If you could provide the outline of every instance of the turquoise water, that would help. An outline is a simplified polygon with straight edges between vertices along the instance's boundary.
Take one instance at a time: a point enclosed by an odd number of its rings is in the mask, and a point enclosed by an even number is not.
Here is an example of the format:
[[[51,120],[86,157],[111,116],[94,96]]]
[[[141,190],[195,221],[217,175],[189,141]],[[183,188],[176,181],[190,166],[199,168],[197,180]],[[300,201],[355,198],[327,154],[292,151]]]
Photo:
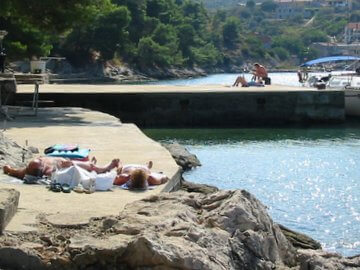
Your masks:
[[[149,84],[159,84],[182,85],[196,85],[213,84],[228,85],[232,85],[236,79],[238,75],[244,75],[246,79],[250,82],[252,75],[247,73],[243,74],[240,73],[236,74],[224,73],[226,74],[215,74],[204,77],[196,78],[184,79],[168,80],[164,80],[156,82],[152,82]],[[285,85],[294,86],[302,86],[298,81],[297,73],[291,72],[282,72],[280,73],[269,73],[269,77],[271,78],[273,84]]]
[[[360,123],[352,123],[335,127],[264,129],[260,128],[244,129],[155,129],[143,130],[146,134],[156,140],[168,142],[178,142],[186,146],[188,150],[197,155],[201,162],[202,166],[184,174],[185,179],[199,183],[211,184],[223,189],[245,189],[251,192],[267,206],[270,214],[275,221],[295,230],[305,233],[321,242],[324,249],[337,252],[347,256],[360,254]]]

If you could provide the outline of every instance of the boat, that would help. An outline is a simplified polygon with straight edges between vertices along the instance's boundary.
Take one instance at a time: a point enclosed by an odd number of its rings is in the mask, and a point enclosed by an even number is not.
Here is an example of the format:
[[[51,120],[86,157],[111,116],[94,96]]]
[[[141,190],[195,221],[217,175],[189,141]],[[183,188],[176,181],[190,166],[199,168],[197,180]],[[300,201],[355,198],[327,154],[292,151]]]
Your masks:
[[[300,66],[300,70],[298,72],[299,81],[305,86],[310,87],[314,87],[320,90],[325,89],[344,90],[345,102],[345,112],[347,116],[355,116],[360,117],[360,57],[352,56],[332,56],[330,57],[325,57],[312,60],[305,63]]]

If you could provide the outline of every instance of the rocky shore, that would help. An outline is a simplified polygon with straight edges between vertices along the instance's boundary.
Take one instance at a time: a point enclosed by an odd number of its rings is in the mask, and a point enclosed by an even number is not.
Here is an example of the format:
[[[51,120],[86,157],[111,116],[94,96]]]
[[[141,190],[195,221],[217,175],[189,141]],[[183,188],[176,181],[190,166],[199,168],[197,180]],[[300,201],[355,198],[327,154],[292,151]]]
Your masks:
[[[251,194],[244,190],[222,191],[214,187],[199,185],[183,182],[182,189],[177,192],[154,195],[127,205],[118,215],[91,219],[86,223],[68,226],[56,226],[44,215],[38,216],[38,230],[33,232],[14,234],[5,231],[0,237],[0,269],[155,269],[297,269],[302,270],[325,269],[360,269],[360,255],[349,258],[323,251],[318,243],[304,235],[299,234],[273,222],[264,205]],[[185,168],[190,169],[190,161],[186,162],[186,149],[181,149],[177,146]],[[0,154],[6,162],[13,154]]]

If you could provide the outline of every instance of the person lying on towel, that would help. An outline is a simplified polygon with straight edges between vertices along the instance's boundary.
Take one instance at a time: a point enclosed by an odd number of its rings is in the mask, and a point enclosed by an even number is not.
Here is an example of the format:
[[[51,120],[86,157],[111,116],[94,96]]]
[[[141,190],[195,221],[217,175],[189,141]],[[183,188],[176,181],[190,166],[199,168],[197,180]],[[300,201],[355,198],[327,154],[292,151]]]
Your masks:
[[[25,168],[13,168],[7,165],[6,164],[3,168],[4,173],[9,175],[20,179],[24,179],[25,175],[29,175],[41,178],[41,177],[45,176],[50,177],[53,171],[57,169],[61,169],[70,167],[76,165],[90,172],[94,171],[99,174],[107,172],[119,166],[120,159],[114,159],[108,164],[104,166],[97,166],[95,157],[90,161],[84,161],[70,160],[65,158],[59,157],[52,157],[46,156],[44,157],[38,157],[30,161]]]
[[[151,161],[146,165],[130,164],[122,166],[121,163],[117,171],[117,175],[114,181],[113,185],[122,185],[127,184],[129,189],[139,189],[143,190],[147,189],[149,185],[159,185],[167,182],[169,179],[167,176],[161,173],[155,173],[150,170],[152,168],[153,162]]]

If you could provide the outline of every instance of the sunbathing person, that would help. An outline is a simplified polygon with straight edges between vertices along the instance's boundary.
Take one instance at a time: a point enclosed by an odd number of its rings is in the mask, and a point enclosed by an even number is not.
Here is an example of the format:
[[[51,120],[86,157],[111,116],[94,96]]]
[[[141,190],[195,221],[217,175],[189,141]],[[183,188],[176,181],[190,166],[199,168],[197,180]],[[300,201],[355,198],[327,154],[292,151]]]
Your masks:
[[[240,83],[242,87],[257,86],[265,86],[262,83],[254,81],[247,82],[244,76],[238,76],[236,80],[233,85],[233,87],[235,86],[237,87]]]
[[[71,166],[76,165],[88,171],[94,171],[97,173],[104,173],[118,167],[120,160],[118,159],[113,159],[110,163],[105,166],[96,166],[96,159],[93,158],[92,161],[84,161],[70,160],[65,158],[59,157],[49,157],[45,156],[36,158],[30,161],[26,167],[17,169],[6,165],[3,168],[4,173],[9,175],[20,179],[24,179],[25,175],[29,175],[37,177],[50,176],[54,170],[58,169],[67,168]]]
[[[159,185],[165,183],[169,180],[167,176],[161,173],[150,172],[153,164],[151,160],[146,166],[142,165],[134,164],[125,165],[123,166],[119,165],[117,172],[118,174],[115,179],[113,185],[122,185],[126,183],[130,189],[147,189],[148,185]]]

